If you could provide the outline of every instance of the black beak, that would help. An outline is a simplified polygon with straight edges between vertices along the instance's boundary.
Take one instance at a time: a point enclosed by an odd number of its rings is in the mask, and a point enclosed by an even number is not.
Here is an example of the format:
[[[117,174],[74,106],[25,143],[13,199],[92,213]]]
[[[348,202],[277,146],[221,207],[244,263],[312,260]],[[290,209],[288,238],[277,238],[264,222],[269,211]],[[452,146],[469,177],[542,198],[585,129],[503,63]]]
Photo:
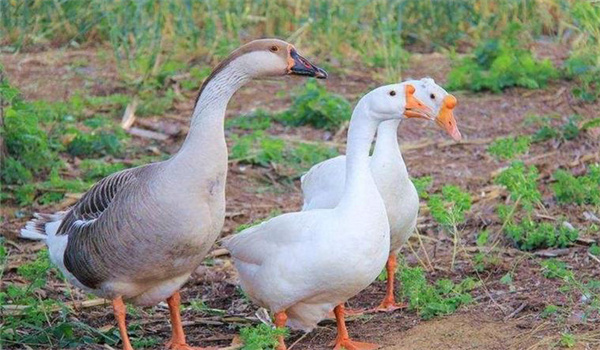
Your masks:
[[[328,75],[326,71],[316,66],[311,63],[306,59],[297,53],[297,51],[293,48],[291,48],[289,53],[290,57],[290,65],[288,68],[288,74],[300,75],[305,76],[314,77],[320,79],[326,79]]]

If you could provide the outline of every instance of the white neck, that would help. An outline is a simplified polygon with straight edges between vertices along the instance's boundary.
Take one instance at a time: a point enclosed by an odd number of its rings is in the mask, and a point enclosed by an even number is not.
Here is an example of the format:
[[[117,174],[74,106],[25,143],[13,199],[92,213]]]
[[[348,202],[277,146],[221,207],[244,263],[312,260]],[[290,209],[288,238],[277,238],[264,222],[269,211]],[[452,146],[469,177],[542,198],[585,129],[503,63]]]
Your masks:
[[[378,193],[370,168],[369,151],[378,125],[379,124],[367,115],[368,111],[366,107],[360,100],[359,103],[354,110],[348,132],[346,163],[346,179],[344,193],[338,206],[344,207],[353,203],[358,203],[363,204],[366,197],[364,196],[373,193]]]
[[[171,158],[169,162],[170,168],[177,172],[179,180],[199,181],[226,173],[227,165],[227,148],[224,133],[224,121],[227,104],[236,91],[252,78],[241,68],[231,63],[212,78],[207,84],[201,93],[194,109],[189,132],[181,148],[175,156]]]
[[[402,120],[393,119],[391,120],[383,121],[379,126],[377,130],[377,135],[375,147],[373,155],[374,157],[378,156],[392,157],[396,158],[401,156],[399,145],[398,141],[397,130]]]

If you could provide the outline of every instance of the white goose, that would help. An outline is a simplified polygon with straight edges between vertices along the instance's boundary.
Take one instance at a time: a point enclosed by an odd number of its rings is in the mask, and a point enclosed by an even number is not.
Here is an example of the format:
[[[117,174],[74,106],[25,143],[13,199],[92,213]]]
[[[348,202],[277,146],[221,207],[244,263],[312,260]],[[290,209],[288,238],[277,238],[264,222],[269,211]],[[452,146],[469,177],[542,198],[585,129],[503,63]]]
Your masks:
[[[326,73],[300,56],[292,45],[280,40],[266,39],[251,42],[239,48],[217,66],[201,87],[196,103],[189,133],[181,149],[169,160],[122,171],[109,176],[96,184],[69,210],[54,214],[39,214],[20,232],[23,238],[43,240],[48,244],[51,259],[73,284],[99,296],[111,299],[123,342],[123,349],[132,350],[126,330],[124,299],[139,305],[152,305],[166,299],[169,306],[173,332],[168,347],[175,350],[195,349],[186,344],[179,311],[180,297],[178,291],[202,261],[218,236],[224,222],[225,208],[225,186],[227,170],[227,150],[224,134],[224,120],[226,107],[233,94],[246,83],[257,78],[282,76],[291,74],[326,78]]]
[[[310,332],[333,308],[339,325],[334,349],[375,349],[377,345],[350,341],[344,322],[343,303],[366,287],[377,277],[384,265],[389,253],[390,242],[388,221],[384,204],[371,173],[369,162],[369,150],[379,123],[386,119],[401,119],[407,109],[412,116],[427,117],[425,106],[412,96],[414,88],[409,85],[394,84],[381,87],[370,92],[361,99],[354,110],[348,133],[348,142],[346,183],[341,200],[333,208],[290,213],[276,217],[225,239],[224,245],[230,252],[238,271],[242,287],[254,302],[269,309],[274,314],[275,324],[279,327],[288,326]],[[286,349],[282,337],[278,349]]]
[[[387,274],[387,290],[385,298],[375,310],[380,311],[392,311],[404,306],[396,303],[394,293],[394,276],[396,269],[398,251],[414,232],[419,208],[419,200],[417,192],[409,176],[399,148],[397,130],[401,120],[389,120],[380,124],[377,133],[376,145],[370,163],[370,168],[386,207],[390,228],[391,242],[389,256],[386,266]],[[339,156],[322,162],[312,167],[301,179],[304,198],[303,211],[316,209],[333,208],[338,204],[343,196],[346,171],[346,156]],[[460,140],[461,136],[456,124],[453,114],[453,110],[456,105],[456,99],[439,86],[430,78],[405,82],[400,85],[410,84],[416,88],[414,96],[438,114],[435,121],[456,140]]]

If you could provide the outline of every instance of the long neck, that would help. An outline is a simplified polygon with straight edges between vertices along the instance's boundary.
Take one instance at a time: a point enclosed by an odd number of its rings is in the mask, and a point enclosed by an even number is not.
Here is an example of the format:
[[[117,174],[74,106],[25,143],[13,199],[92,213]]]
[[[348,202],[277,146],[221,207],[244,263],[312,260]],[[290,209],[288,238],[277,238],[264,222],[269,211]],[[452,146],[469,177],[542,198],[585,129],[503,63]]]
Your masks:
[[[376,142],[371,163],[371,168],[378,184],[384,179],[388,180],[392,177],[396,183],[405,183],[409,181],[408,171],[402,156],[398,140],[397,130],[401,122],[400,120],[388,120],[381,123],[378,128]]]
[[[188,173],[191,179],[201,180],[207,176],[212,176],[218,173],[226,171],[227,165],[227,148],[224,133],[224,121],[227,104],[235,92],[242,86],[250,80],[249,76],[239,68],[230,64],[217,73],[206,85],[202,91],[195,106],[189,132],[180,150],[170,161],[170,167],[176,170],[182,179],[185,178],[184,174]]]
[[[388,120],[381,123],[380,124],[377,130],[377,135],[375,147],[374,152],[374,157],[382,156],[387,157],[401,157],[401,155],[398,141],[397,130],[402,120],[392,119],[394,120]]]
[[[370,166],[369,152],[377,127],[377,122],[365,114],[369,112],[366,107],[359,102],[353,113],[352,119],[349,128],[348,135],[346,161],[346,178],[344,194],[340,202],[340,207],[354,203],[358,203],[364,200],[364,195],[377,191],[376,186],[371,173]]]

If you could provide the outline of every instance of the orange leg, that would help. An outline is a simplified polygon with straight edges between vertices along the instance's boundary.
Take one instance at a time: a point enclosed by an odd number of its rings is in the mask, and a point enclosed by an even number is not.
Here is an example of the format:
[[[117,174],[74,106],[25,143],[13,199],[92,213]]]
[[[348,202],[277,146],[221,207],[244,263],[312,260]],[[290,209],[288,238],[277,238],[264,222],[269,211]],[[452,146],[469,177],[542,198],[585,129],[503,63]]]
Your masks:
[[[208,349],[197,347],[192,347],[188,345],[185,340],[185,336],[181,320],[180,311],[180,294],[181,293],[177,292],[167,299],[167,303],[169,307],[169,309],[172,327],[172,336],[171,341],[167,342],[166,347],[171,350],[208,350]]]
[[[407,305],[404,303],[397,304],[395,300],[394,286],[395,278],[395,274],[397,266],[397,259],[396,255],[391,253],[386,264],[387,276],[387,289],[385,297],[381,303],[374,311],[381,312],[391,312],[400,309],[405,308]]]
[[[344,314],[345,312],[343,303],[334,308],[334,312],[336,317],[337,325],[337,331],[338,333],[335,342],[334,350],[341,350],[342,348],[348,350],[371,350],[379,348],[379,345],[354,341],[350,339],[345,323]]]
[[[121,297],[118,297],[114,299],[113,298],[112,303],[115,317],[117,321],[122,340],[123,344],[123,350],[133,350],[127,333],[126,320],[126,307]]]
[[[286,325],[287,319],[287,315],[285,311],[286,310],[279,312],[275,313],[274,317],[275,325],[278,328],[284,328]],[[283,334],[278,338],[279,344],[276,350],[287,350],[285,343]]]

